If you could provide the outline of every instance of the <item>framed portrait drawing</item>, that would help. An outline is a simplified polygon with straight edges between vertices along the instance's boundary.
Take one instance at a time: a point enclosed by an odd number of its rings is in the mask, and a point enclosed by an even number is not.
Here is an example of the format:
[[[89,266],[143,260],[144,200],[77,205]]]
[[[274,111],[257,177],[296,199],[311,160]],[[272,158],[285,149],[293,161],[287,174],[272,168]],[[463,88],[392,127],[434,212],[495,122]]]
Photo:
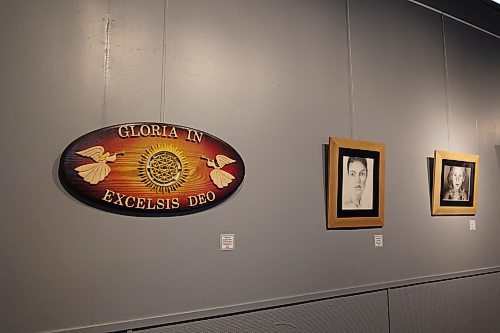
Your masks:
[[[436,150],[434,158],[433,186],[432,197],[432,215],[475,215],[477,211],[477,194],[479,167],[479,156],[475,155],[449,152]]]
[[[327,228],[348,228],[379,227],[384,225],[384,198],[385,166],[385,145],[381,143],[330,137],[329,144],[328,189],[328,214]]]

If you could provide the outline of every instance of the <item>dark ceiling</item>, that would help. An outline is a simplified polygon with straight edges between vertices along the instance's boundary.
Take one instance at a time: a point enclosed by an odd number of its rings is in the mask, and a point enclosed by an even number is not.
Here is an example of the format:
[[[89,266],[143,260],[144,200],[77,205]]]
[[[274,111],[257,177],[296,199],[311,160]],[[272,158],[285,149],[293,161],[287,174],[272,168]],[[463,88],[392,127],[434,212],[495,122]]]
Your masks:
[[[433,8],[460,19],[499,36],[500,36],[500,5],[498,5],[492,1],[488,0],[414,0],[418,2]]]

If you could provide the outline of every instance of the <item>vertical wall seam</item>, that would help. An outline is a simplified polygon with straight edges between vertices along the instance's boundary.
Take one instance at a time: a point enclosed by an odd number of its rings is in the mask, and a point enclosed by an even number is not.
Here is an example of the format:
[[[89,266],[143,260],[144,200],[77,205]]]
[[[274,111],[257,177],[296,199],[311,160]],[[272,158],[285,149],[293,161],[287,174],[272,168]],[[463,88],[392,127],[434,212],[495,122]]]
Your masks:
[[[98,253],[97,252],[98,232],[100,221],[100,215],[96,214],[94,221],[93,246],[92,253],[93,257],[94,271],[92,285],[93,291],[92,289],[93,294],[92,313],[91,324],[96,326],[97,322],[97,308],[99,304],[97,293],[97,272],[98,268],[97,261],[97,257]]]
[[[474,98],[473,107],[474,127],[474,135],[476,142],[476,149],[475,154],[480,154],[480,140],[478,115],[478,111],[477,102],[478,104],[477,98]],[[474,83],[474,87],[478,86]],[[473,153],[475,152],[470,152]]]
[[[479,135],[478,120],[477,115],[476,108],[474,108],[474,112],[475,126],[475,133],[477,148],[476,154],[478,154],[479,156],[480,150],[480,140]]]
[[[388,333],[392,332],[391,331],[391,325],[390,308],[390,288],[387,288],[386,291],[387,307],[388,325]]]
[[[444,16],[445,15],[441,14],[442,31],[443,51],[445,82],[445,88],[446,110],[446,121],[447,125],[448,145],[448,150],[451,151],[452,149],[451,144],[450,133],[451,111],[451,103],[449,87],[449,77],[448,64],[447,53],[446,38],[445,31]]]
[[[103,88],[102,103],[101,107],[102,117],[101,119],[103,127],[107,125],[107,106],[106,104],[107,100],[109,71],[110,69],[109,62],[110,64],[110,45],[111,15],[111,1],[108,0],[107,5],[107,10],[105,20],[105,27],[104,52],[103,69]],[[96,317],[97,319],[97,307],[99,303],[97,293],[97,258],[98,254],[97,248],[99,221],[99,213],[94,220],[93,231],[93,238],[92,251],[94,270],[92,285],[93,301],[92,305],[91,324],[93,325],[97,324]]]
[[[103,86],[102,109],[102,125],[105,126],[107,125],[107,119],[106,115],[107,107],[106,109],[107,95],[107,91],[109,72],[110,50],[110,35],[111,19],[109,1],[108,2],[108,8],[106,17],[105,36],[105,40],[104,42],[105,46],[104,50],[103,81]]]
[[[160,114],[160,122],[164,123],[166,119],[166,99],[167,91],[166,76],[167,54],[167,22],[168,4],[168,0],[164,0],[163,21],[163,43],[162,66],[161,91]]]
[[[351,34],[350,11],[350,5],[349,0],[346,0],[346,12],[347,34],[348,58],[348,73],[349,95],[349,107],[351,131],[350,135],[351,139],[357,139],[356,135],[355,122],[354,94],[353,74],[352,63],[352,53]]]

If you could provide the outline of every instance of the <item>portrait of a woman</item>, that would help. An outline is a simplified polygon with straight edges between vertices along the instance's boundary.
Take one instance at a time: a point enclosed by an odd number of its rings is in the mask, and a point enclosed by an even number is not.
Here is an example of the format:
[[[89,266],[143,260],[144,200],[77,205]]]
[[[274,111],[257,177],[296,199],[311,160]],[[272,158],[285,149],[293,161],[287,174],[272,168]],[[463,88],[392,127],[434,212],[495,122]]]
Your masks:
[[[448,173],[446,180],[447,180],[448,189],[445,193],[442,199],[449,201],[468,201],[469,182],[468,180],[469,178],[465,167],[451,166]],[[445,166],[445,169],[449,168]]]
[[[367,186],[367,180],[370,175],[369,172],[369,164],[366,158],[351,156],[346,158],[347,160],[343,183],[344,188],[343,193],[343,202],[342,209],[372,209],[372,195],[371,190],[365,193]]]
[[[328,219],[327,228],[348,228],[377,227],[383,226],[384,214],[385,144],[376,142],[330,137],[330,142],[328,164],[328,205],[327,209]]]

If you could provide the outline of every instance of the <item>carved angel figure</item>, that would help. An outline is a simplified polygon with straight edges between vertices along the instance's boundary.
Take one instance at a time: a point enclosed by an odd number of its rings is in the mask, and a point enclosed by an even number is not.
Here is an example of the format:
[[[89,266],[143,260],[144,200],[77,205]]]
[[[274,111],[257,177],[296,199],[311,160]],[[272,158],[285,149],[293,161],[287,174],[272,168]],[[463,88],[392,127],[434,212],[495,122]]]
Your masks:
[[[234,176],[227,172],[221,169],[226,165],[236,162],[236,161],[224,155],[216,155],[215,160],[212,160],[204,156],[200,158],[207,160],[207,166],[214,168],[210,173],[210,177],[213,183],[220,189],[228,186],[235,178]]]
[[[102,146],[94,146],[81,151],[76,152],[78,155],[92,158],[96,163],[87,164],[80,166],[75,169],[82,178],[87,182],[93,185],[97,184],[104,179],[109,174],[111,169],[106,163],[115,161],[118,155],[124,155],[124,152],[119,152],[112,155],[108,152],[106,152]]]

